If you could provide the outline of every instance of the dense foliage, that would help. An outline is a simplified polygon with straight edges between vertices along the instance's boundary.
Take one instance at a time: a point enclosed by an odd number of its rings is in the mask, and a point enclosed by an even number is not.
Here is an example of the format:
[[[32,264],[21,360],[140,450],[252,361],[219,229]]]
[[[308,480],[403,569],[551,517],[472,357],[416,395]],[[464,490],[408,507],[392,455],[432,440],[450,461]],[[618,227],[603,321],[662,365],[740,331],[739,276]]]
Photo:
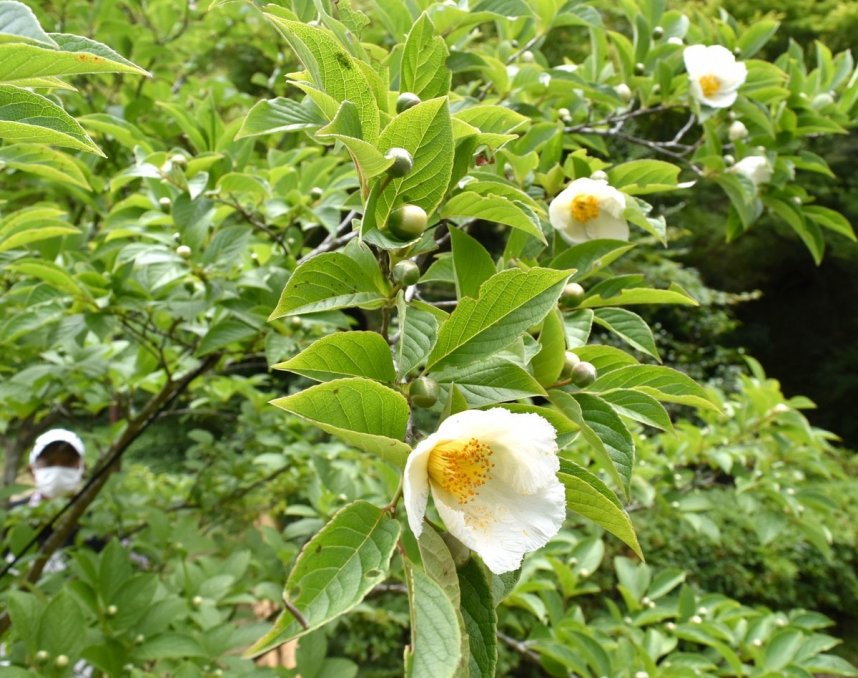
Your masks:
[[[738,18],[689,2],[548,0],[193,2],[144,0],[0,2],[0,361],[5,497],[20,494],[24,459],[37,434],[59,424],[79,431],[88,445],[86,483],[77,494],[4,513],[3,651],[9,675],[72,675],[81,661],[106,675],[545,675],[640,676],[857,674],[824,628],[858,623],[854,461],[805,418],[808,398],[786,397],[756,362],[715,344],[734,323],[731,307],[744,297],[708,288],[686,263],[708,256],[700,247],[717,230],[726,267],[739,236],[775,233],[818,263],[855,234],[830,197],[833,175],[821,144],[852,126],[858,107],[858,75],[850,52],[780,39],[800,32],[801,3],[790,3],[785,33],[774,18],[725,2]],[[493,506],[479,502],[492,474],[460,461],[465,451],[500,464],[505,437],[529,453]],[[553,435],[559,444],[559,471],[528,466],[539,453],[555,462]],[[545,527],[557,488],[565,524]]]

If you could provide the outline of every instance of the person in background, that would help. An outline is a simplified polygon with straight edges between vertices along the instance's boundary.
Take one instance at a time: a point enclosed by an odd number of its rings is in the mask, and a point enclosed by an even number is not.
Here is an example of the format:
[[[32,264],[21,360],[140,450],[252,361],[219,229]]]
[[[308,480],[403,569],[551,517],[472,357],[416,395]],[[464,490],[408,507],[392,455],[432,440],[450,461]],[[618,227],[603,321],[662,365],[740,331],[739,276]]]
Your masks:
[[[10,508],[24,504],[35,506],[43,501],[74,494],[80,486],[83,477],[85,448],[81,439],[73,432],[60,428],[47,431],[37,438],[31,451],[28,468],[34,479],[35,491],[29,496],[11,503]]]

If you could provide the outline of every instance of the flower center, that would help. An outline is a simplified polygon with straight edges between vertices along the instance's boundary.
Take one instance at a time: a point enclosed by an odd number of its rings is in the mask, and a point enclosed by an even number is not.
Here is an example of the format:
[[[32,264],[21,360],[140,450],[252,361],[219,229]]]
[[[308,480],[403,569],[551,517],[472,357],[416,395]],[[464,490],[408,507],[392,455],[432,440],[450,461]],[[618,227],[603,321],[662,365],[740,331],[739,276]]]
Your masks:
[[[589,194],[579,194],[574,197],[571,204],[571,211],[572,215],[578,222],[585,223],[599,217],[600,205],[597,197]]]
[[[717,93],[721,88],[721,81],[716,75],[708,74],[701,77],[699,81],[702,93],[706,96],[709,97]]]
[[[474,438],[464,441],[452,441],[439,444],[430,453],[428,464],[428,472],[431,480],[457,498],[460,503],[466,503],[476,496],[477,490],[487,482],[490,470],[494,465],[490,460],[492,453],[491,447]]]

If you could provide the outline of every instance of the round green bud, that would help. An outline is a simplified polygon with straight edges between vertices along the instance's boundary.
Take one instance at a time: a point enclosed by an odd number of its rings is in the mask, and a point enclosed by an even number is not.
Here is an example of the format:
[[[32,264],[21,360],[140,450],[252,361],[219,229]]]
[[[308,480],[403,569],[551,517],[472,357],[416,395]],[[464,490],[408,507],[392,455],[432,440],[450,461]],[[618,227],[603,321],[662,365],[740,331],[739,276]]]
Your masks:
[[[193,597],[191,602],[194,607],[199,607],[203,604],[204,600],[201,596],[198,595]]]
[[[661,39],[664,35],[664,30],[662,26],[657,26],[653,28],[652,37],[657,40]]]
[[[48,652],[44,650],[39,650],[34,657],[35,662],[41,664],[46,662],[49,660],[50,656]]]
[[[398,178],[406,176],[411,170],[413,166],[413,157],[406,149],[398,147],[393,147],[386,152],[385,159],[392,160],[393,164],[386,170],[391,177]]]
[[[57,656],[54,662],[55,666],[59,668],[63,668],[68,666],[69,662],[68,656],[62,654]]]
[[[525,50],[521,55],[522,61],[526,63],[532,63],[535,59],[533,52],[529,50]]]
[[[572,368],[570,376],[571,380],[574,385],[582,388],[590,385],[596,380],[597,376],[596,368],[589,362],[582,361],[580,362]]]
[[[304,324],[302,319],[297,316],[292,316],[289,321],[289,327],[294,330],[298,330],[302,328]]]
[[[118,613],[118,609],[116,605],[109,605],[106,609],[106,615],[109,617],[114,617]]]
[[[426,230],[428,223],[428,216],[422,208],[416,205],[410,204],[405,204],[396,209],[389,215],[387,223],[388,230],[396,237],[402,240],[412,240],[419,237]]]
[[[659,84],[655,84],[652,89],[652,94],[657,95],[661,94],[661,85]]]
[[[644,75],[645,71],[645,67],[643,63],[639,62],[637,62],[634,66],[634,73],[635,75],[640,76]]]
[[[421,101],[420,97],[413,93],[409,92],[403,92],[398,96],[396,103],[396,109],[397,113],[401,113],[406,110],[422,102]]]
[[[569,308],[577,307],[583,299],[586,293],[584,288],[578,283],[572,282],[565,285],[560,296],[560,303],[562,307]]]
[[[133,641],[135,645],[142,645],[145,641],[145,635],[141,634],[137,634],[134,639],[134,641]]]
[[[570,379],[574,369],[581,361],[578,355],[570,351],[565,351],[564,364],[561,373],[561,378],[566,379]]]
[[[318,200],[322,197],[323,193],[323,189],[319,187],[312,187],[310,191],[310,195],[313,200]]]
[[[190,247],[186,245],[179,245],[176,249],[176,253],[182,258],[187,259],[192,256],[192,251]]]
[[[181,239],[181,233],[177,232],[174,232],[172,235],[173,240],[178,243]]]
[[[742,51],[740,47],[737,46],[732,50],[734,55],[737,57],[741,56],[742,55]]]
[[[403,260],[396,263],[393,268],[392,273],[394,281],[405,287],[416,284],[420,277],[420,270],[417,264],[410,260]]]
[[[434,380],[428,377],[420,377],[411,383],[409,389],[409,395],[412,406],[422,408],[428,408],[433,406],[437,402],[440,392],[439,384]]]
[[[171,199],[170,198],[165,196],[166,197],[161,197],[158,202],[161,208],[166,209],[170,207],[172,203]]]
[[[187,160],[186,156],[180,153],[176,153],[170,157],[170,161],[173,165],[178,166],[183,166],[187,165]]]
[[[130,663],[123,665],[123,671],[126,673],[132,673],[134,670],[134,665]]]

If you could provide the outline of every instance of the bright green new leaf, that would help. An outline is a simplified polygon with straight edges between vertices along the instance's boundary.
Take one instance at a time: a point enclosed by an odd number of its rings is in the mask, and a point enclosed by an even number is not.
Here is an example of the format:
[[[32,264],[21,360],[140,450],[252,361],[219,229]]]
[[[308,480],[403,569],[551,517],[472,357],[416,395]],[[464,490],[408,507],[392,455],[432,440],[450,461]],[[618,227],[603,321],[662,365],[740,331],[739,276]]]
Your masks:
[[[259,101],[249,111],[236,135],[235,139],[285,132],[294,132],[314,129],[324,125],[326,121],[315,106],[282,97]]]
[[[7,266],[6,270],[13,271],[34,277],[42,280],[56,289],[79,298],[88,298],[88,294],[80,284],[62,268],[52,262],[36,259],[29,259],[16,262]]]
[[[606,306],[617,306],[651,304],[669,304],[697,306],[698,302],[676,283],[671,283],[668,289],[640,288],[635,287],[622,289],[617,293],[606,297],[596,294],[586,297],[580,305],[584,308],[594,308]]]
[[[450,91],[451,74],[446,65],[448,51],[443,38],[435,35],[434,26],[425,11],[411,28],[406,39],[400,65],[400,91],[414,93],[424,100],[446,95]]]
[[[319,339],[297,355],[284,362],[273,365],[274,369],[287,370],[318,381],[325,381],[352,376],[364,377],[384,382],[393,382],[396,377],[390,348],[381,335],[376,332],[362,331],[338,332]]]
[[[540,351],[532,358],[531,365],[535,379],[544,387],[548,387],[554,384],[559,378],[565,362],[566,343],[565,328],[562,315],[558,310],[554,310],[545,317],[539,336]]]
[[[495,195],[483,195],[466,189],[454,196],[446,202],[442,210],[442,216],[446,218],[473,218],[503,224],[522,231],[545,243],[545,238],[540,227],[539,219],[533,211],[524,203],[510,200],[506,197]]]
[[[318,628],[352,609],[359,604],[370,590],[384,580],[400,533],[399,523],[386,512],[365,501],[357,501],[340,510],[323,529],[304,546],[286,582],[284,597],[302,617],[305,624],[301,624],[288,609],[283,612],[270,632],[260,639],[246,652],[245,656],[256,656]]]
[[[393,164],[393,160],[385,157],[375,146],[362,138],[362,132],[358,109],[351,101],[345,101],[340,106],[332,121],[327,125],[317,131],[316,136],[324,142],[329,139],[341,142],[349,151],[361,175],[364,180],[378,175],[385,171]]]
[[[428,359],[428,367],[435,368],[447,365],[463,365],[485,357],[511,344],[529,327],[541,321],[554,306],[568,277],[570,272],[538,268],[527,270],[511,269],[497,274],[484,283],[477,299],[465,297],[440,329],[437,342]]]
[[[550,267],[561,269],[576,269],[570,280],[574,282],[580,281],[601,270],[633,248],[635,244],[617,240],[592,240],[572,246],[553,259]]]
[[[406,400],[400,393],[369,379],[353,377],[325,382],[288,396],[270,401],[273,405],[310,422],[325,431],[340,438],[349,444],[381,457],[395,466],[402,467],[411,448],[403,442],[409,417],[409,408]]]
[[[448,368],[438,372],[432,372],[432,377],[441,383],[455,384],[471,407],[480,407],[535,396],[545,396],[545,392],[540,384],[524,369],[500,357],[491,356],[465,366]]]
[[[26,4],[13,0],[0,0],[0,43],[29,43],[45,45],[56,49],[57,44],[42,28],[32,11]]]
[[[640,423],[658,428],[665,431],[672,432],[673,428],[669,415],[662,404],[653,397],[642,392],[629,389],[619,389],[600,393],[601,398],[611,404],[618,413]]]
[[[652,332],[646,322],[638,315],[625,309],[617,308],[600,308],[595,311],[594,319],[596,323],[612,332],[625,341],[634,348],[651,356],[661,362]]]
[[[37,175],[54,182],[70,184],[88,191],[92,189],[84,173],[74,159],[63,153],[42,145],[34,144],[15,144],[0,148],[0,166],[4,165],[22,171]]]
[[[610,185],[630,195],[638,195],[677,189],[677,181],[680,168],[670,163],[658,160],[634,160],[616,166],[608,170],[608,178]]]
[[[586,469],[570,461],[561,460],[559,480],[566,486],[567,508],[591,520],[627,544],[642,560],[644,557],[630,518],[617,497],[598,477]]]
[[[76,228],[69,225],[58,225],[54,226],[45,226],[40,228],[18,231],[9,236],[4,238],[0,238],[0,252],[3,252],[20,248],[32,243],[62,236],[78,234],[80,231]]]
[[[43,96],[13,85],[0,85],[0,138],[16,142],[31,143],[42,143],[72,148],[89,152],[99,155],[104,155],[79,124],[59,106]]]
[[[149,75],[146,71],[121,56],[105,45],[84,37],[54,34],[53,38],[58,42],[61,51],[31,44],[13,43],[0,43],[0,82],[12,82],[40,77],[103,73],[130,73],[140,75]]]
[[[718,411],[718,407],[701,386],[688,376],[672,368],[662,366],[640,365],[628,365],[602,375],[588,388],[593,391],[608,391],[616,389],[632,389],[640,391],[664,402],[671,402]]]
[[[297,268],[287,282],[277,306],[270,316],[270,320],[286,316],[320,312],[355,306],[376,307],[382,303],[386,297],[385,283],[377,266],[371,266],[362,259],[356,260],[342,252],[327,252],[310,259]]]
[[[291,21],[267,12],[265,16],[281,30],[317,87],[340,103],[351,100],[358,108],[364,140],[371,143],[377,139],[380,127],[379,108],[368,79],[353,58],[339,43],[330,31],[295,21]]]

